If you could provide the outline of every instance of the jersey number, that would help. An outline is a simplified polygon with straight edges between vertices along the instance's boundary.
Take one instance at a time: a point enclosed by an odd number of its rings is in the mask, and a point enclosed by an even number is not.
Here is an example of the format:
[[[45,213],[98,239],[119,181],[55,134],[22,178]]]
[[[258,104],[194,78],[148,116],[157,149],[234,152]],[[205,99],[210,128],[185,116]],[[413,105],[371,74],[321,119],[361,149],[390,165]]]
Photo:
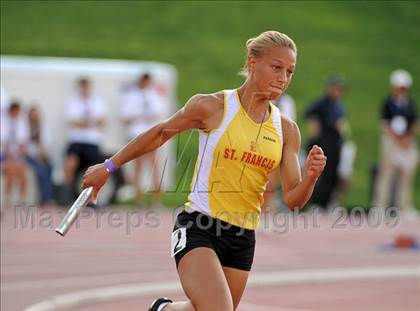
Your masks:
[[[179,228],[172,233],[171,244],[171,256],[173,257],[182,250],[186,247],[186,228]]]

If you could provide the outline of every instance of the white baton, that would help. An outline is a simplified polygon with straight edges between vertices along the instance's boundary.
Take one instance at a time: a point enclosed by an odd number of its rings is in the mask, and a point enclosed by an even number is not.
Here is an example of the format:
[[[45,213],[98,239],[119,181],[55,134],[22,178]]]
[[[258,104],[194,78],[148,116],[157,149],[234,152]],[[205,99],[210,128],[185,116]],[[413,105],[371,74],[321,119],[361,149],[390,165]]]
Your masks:
[[[60,224],[56,229],[55,231],[62,236],[65,236],[68,231],[76,219],[82,208],[86,206],[88,203],[94,187],[90,187],[83,190],[78,197],[69,210]]]

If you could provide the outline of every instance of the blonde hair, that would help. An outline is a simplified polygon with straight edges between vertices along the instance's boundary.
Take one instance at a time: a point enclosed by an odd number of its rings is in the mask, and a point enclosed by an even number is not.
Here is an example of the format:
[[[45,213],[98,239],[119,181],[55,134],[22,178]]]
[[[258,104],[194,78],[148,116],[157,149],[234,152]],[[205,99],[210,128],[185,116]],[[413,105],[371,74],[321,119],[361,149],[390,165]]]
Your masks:
[[[250,56],[257,57],[261,57],[267,49],[274,46],[277,47],[286,47],[292,49],[297,54],[297,48],[295,43],[290,37],[283,33],[276,31],[265,31],[256,37],[248,39],[246,43],[247,54],[244,66],[240,70],[239,74],[247,78],[249,74],[249,69],[247,63],[247,61]]]

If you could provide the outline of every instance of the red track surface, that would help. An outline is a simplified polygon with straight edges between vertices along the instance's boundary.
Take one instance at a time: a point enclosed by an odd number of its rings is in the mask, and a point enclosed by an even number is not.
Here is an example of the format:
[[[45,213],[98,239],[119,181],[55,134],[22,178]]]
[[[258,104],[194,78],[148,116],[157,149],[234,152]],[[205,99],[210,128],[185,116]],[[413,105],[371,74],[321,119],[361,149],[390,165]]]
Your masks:
[[[131,234],[127,234],[125,224],[118,228],[112,227],[109,222],[109,209],[100,219],[93,214],[81,221],[80,228],[73,227],[64,239],[53,231],[62,218],[61,209],[40,209],[33,215],[35,220],[33,228],[21,228],[26,217],[22,211],[9,209],[3,212],[1,222],[1,311],[22,310],[31,305],[58,295],[99,287],[156,282],[166,283],[177,280],[175,266],[169,255],[169,240],[172,224],[172,214],[166,210],[146,217],[144,209],[138,216],[144,221],[147,217],[154,226],[143,225],[132,229]],[[395,228],[390,228],[383,224],[376,228],[368,227],[365,222],[361,227],[351,226],[347,220],[342,228],[332,228],[333,219],[321,218],[319,228],[304,228],[300,220],[297,228],[292,228],[286,233],[258,231],[257,246],[253,275],[269,272],[321,269],[393,266],[420,266],[420,251],[386,249],[398,234],[409,234],[420,240],[420,221],[403,222]],[[396,278],[381,281],[375,280],[296,284],[292,285],[253,287],[248,288],[238,311],[256,311],[361,310],[377,311],[392,310],[420,311],[420,278]],[[147,310],[147,306],[158,294],[147,296],[81,306],[72,310]],[[119,216],[125,219],[128,210],[114,209],[114,223]],[[182,292],[167,294],[176,299],[183,299]],[[49,224],[48,219],[54,221]]]

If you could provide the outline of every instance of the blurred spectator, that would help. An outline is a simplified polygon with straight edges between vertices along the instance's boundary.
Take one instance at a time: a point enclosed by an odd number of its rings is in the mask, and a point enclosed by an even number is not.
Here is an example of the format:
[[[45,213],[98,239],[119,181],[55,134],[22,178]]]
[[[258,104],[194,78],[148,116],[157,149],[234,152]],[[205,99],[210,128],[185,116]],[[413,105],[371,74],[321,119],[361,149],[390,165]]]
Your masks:
[[[315,144],[321,147],[328,159],[326,166],[316,185],[311,201],[312,204],[323,208],[327,208],[332,194],[336,189],[339,181],[338,170],[343,139],[343,134],[346,124],[344,107],[341,99],[344,92],[344,79],[339,75],[335,74],[330,76],[327,81],[327,85],[326,94],[311,105],[305,114],[308,120],[309,136],[308,151]]]
[[[4,154],[3,153],[3,133],[5,134],[7,129],[6,128],[7,120],[9,112],[8,113],[9,103],[9,99],[7,94],[2,85],[1,84],[0,91],[0,114],[1,136],[1,140],[2,138],[1,144],[2,148],[0,156],[0,162],[3,161]]]
[[[294,121],[296,121],[296,110],[295,101],[291,95],[286,94],[281,95],[276,101],[273,102],[274,105],[279,108],[282,115],[287,117]]]
[[[66,113],[69,124],[69,144],[67,150],[67,155],[64,164],[65,177],[67,184],[71,186],[72,196],[77,196],[77,187],[75,181],[76,175],[78,171],[89,166],[97,163],[101,160],[100,151],[100,146],[102,138],[102,129],[106,120],[105,108],[102,100],[91,91],[91,82],[85,78],[80,78],[77,83],[78,91],[76,95],[69,100]]]
[[[273,172],[269,176],[269,181],[267,184],[266,190],[264,194],[264,203],[262,207],[262,212],[270,212],[273,208],[273,202],[275,198],[276,190],[278,182],[279,168]],[[296,111],[295,102],[292,96],[284,94],[272,103],[279,108],[282,115],[287,117],[296,122]]]
[[[357,147],[355,143],[351,140],[347,140],[343,142],[340,152],[340,156],[339,163],[337,168],[338,180],[338,184],[333,194],[332,203],[329,204],[333,207],[338,206],[343,206],[344,202],[344,198],[346,193],[350,186],[351,181],[353,174],[354,167],[353,166],[356,155]]]
[[[395,196],[395,202],[397,206],[408,211],[414,211],[413,193],[412,189],[416,170],[418,162],[418,151],[415,140],[416,125],[417,119],[416,105],[414,101],[408,93],[412,83],[411,75],[406,70],[396,70],[390,75],[391,93],[383,102],[381,114],[382,124],[381,156],[379,173],[376,184],[376,194],[374,200],[374,205],[378,207],[389,207],[392,194],[392,183],[397,173],[399,173],[399,181],[397,184],[397,192]]]
[[[39,194],[39,199],[41,206],[51,202],[52,196],[52,184],[51,179],[52,171],[52,167],[46,148],[48,141],[48,131],[44,124],[41,120],[39,112],[37,107],[33,106],[28,110],[29,139],[27,150],[27,155],[26,159],[27,161],[34,171],[37,179]]]
[[[8,114],[2,119],[1,130],[1,146],[2,170],[5,180],[5,204],[8,205],[12,202],[10,201],[13,191],[13,186],[17,183],[19,191],[19,203],[24,203],[26,198],[27,184],[27,175],[25,161],[25,155],[28,136],[28,129],[26,120],[22,115],[22,109],[20,103],[17,101],[12,101],[8,108]]]
[[[153,84],[152,77],[146,73],[139,77],[135,85],[127,90],[123,93],[121,112],[121,118],[127,128],[127,139],[130,140],[137,136],[140,133],[145,131],[155,125],[161,117],[161,113],[160,96],[156,91]],[[131,184],[135,191],[136,200],[140,200],[142,195],[141,190],[141,173],[142,167],[145,163],[149,165],[153,176],[153,185],[156,196],[159,197],[160,181],[159,166],[156,150],[146,155],[140,162],[140,158],[134,160],[134,174],[131,179]]]

